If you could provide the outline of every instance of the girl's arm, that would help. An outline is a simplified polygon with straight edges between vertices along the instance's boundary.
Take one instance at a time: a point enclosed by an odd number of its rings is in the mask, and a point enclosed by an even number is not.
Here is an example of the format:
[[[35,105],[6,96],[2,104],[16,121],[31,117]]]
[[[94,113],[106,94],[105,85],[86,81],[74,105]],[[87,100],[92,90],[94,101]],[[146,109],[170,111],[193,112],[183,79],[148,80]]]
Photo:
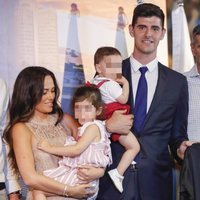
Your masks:
[[[92,142],[100,140],[101,136],[100,133],[100,131],[97,125],[93,124],[87,127],[84,132],[80,139],[78,140],[76,144],[69,145],[65,146],[59,146],[61,147],[51,145],[46,141],[42,141],[38,144],[38,148],[46,152],[56,155],[64,156],[73,157],[80,155]]]
[[[47,177],[36,172],[35,167],[35,163],[32,150],[32,137],[33,139],[32,133],[26,126],[26,125],[22,123],[19,123],[14,126],[12,130],[13,144],[16,159],[19,171],[26,185],[31,187],[34,189],[41,190],[45,192],[53,193],[56,195],[63,195],[65,188],[67,194],[76,198],[81,198],[86,196],[87,192],[88,185],[81,185],[73,187],[69,186],[65,187],[66,185],[53,180]]]
[[[116,99],[117,101],[118,102],[122,104],[126,104],[128,100],[129,94],[129,84],[126,78],[122,76],[122,77],[116,80],[116,82],[117,82],[122,85],[122,94]]]

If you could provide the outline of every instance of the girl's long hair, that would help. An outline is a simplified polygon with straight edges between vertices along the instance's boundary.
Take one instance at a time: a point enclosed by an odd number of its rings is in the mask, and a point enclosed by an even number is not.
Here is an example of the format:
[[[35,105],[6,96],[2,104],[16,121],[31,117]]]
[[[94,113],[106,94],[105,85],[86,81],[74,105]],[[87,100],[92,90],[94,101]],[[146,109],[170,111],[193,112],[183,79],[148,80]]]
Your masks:
[[[9,144],[10,150],[8,156],[11,160],[11,164],[14,169],[18,169],[17,166],[13,147],[12,130],[14,125],[20,122],[24,123],[29,121],[29,119],[33,116],[35,109],[36,105],[40,102],[43,95],[44,85],[44,80],[46,76],[50,76],[53,80],[55,87],[55,98],[53,102],[53,108],[52,113],[48,114],[58,113],[58,117],[57,121],[55,125],[61,121],[63,116],[63,111],[58,103],[58,99],[60,94],[60,91],[55,77],[53,73],[47,69],[43,67],[37,66],[31,66],[22,70],[17,77],[14,85],[13,92],[11,100],[9,107],[9,122],[5,130],[3,135],[3,139]],[[20,138],[20,132],[19,135]]]

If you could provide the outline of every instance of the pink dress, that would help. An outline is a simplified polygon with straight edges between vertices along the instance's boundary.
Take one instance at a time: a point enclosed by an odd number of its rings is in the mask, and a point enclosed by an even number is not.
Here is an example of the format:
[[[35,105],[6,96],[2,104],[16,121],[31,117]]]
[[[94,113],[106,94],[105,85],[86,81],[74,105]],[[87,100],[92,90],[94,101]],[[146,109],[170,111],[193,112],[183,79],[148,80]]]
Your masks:
[[[106,166],[112,163],[112,158],[109,138],[110,134],[106,131],[105,126],[104,126],[102,121],[98,120],[94,120],[93,122],[88,122],[86,123],[81,127],[79,129],[78,137],[81,137],[84,133],[85,129],[90,125],[94,124],[97,125],[100,130],[101,136],[101,137],[100,141],[91,143],[86,150],[76,157],[66,157],[64,156],[62,160],[59,161],[59,167],[52,169],[44,171],[44,174],[49,177],[54,179],[60,182],[73,186],[81,183],[81,179],[80,181],[77,176],[77,171],[78,167],[85,165],[93,165],[91,166],[106,168]],[[77,143],[76,142],[73,137],[69,136],[66,139],[65,145],[69,145]],[[92,182],[92,186],[95,187],[95,191],[97,189],[98,185],[98,180]]]

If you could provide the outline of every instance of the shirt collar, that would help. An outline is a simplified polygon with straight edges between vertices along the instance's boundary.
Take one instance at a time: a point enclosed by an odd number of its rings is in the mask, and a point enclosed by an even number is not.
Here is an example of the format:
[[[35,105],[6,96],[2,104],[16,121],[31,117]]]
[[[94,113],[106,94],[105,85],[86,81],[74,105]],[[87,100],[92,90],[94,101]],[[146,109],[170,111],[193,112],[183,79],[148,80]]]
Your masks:
[[[95,79],[99,81],[108,80],[112,80],[112,79],[105,77],[100,77],[98,74],[97,76],[96,74]]]
[[[187,72],[189,77],[193,78],[194,77],[199,77],[200,75],[198,72],[196,63],[189,72]]]
[[[156,58],[149,63],[145,65],[143,65],[132,56],[130,58],[131,67],[134,72],[138,72],[140,67],[145,66],[147,67],[149,72],[151,72],[155,70],[155,68],[159,67],[158,66],[158,62],[157,58]]]

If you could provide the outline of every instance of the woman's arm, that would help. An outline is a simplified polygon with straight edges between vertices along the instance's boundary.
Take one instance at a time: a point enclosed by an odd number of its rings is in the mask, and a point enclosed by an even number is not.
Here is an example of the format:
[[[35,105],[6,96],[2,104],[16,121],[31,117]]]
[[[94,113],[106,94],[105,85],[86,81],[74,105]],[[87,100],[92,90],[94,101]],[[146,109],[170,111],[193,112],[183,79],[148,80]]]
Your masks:
[[[59,146],[61,147],[51,145],[45,140],[46,141],[42,141],[38,144],[38,148],[46,152],[56,155],[64,156],[73,157],[80,155],[92,142],[96,142],[101,139],[100,131],[97,125],[93,124],[87,127],[84,132],[80,139],[78,140],[76,144],[69,145],[65,146]]]
[[[66,185],[55,181],[43,175],[39,174],[35,171],[35,163],[32,150],[32,132],[22,123],[18,123],[13,127],[12,131],[13,141],[13,145],[16,159],[19,170],[20,173],[26,185],[31,187],[34,189],[41,190],[47,192],[53,193],[57,195],[63,195],[65,188]],[[68,186],[66,190],[67,194],[76,198],[80,198],[84,197],[87,193],[86,189],[89,185],[79,185],[81,186],[72,187]]]

